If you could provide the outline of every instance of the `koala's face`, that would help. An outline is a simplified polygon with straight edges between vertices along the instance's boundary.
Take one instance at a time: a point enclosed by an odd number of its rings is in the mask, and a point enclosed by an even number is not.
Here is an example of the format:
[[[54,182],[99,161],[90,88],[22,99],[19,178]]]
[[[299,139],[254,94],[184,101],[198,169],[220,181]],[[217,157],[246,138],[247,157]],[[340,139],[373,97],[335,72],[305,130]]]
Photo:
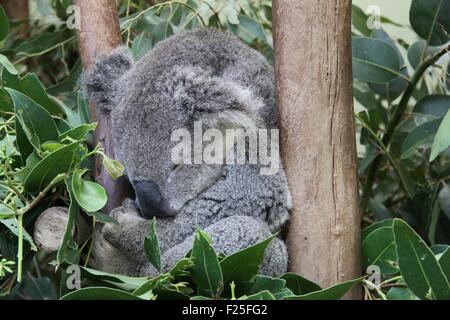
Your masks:
[[[143,217],[148,218],[155,216],[174,216],[189,200],[193,199],[219,179],[223,170],[223,165],[208,165],[204,164],[192,165],[174,162],[172,158],[172,149],[179,142],[171,140],[172,133],[178,129],[186,129],[193,134],[193,117],[186,109],[172,104],[161,104],[169,107],[169,109],[140,101],[136,98],[136,101],[128,101],[125,107],[119,108],[113,111],[113,132],[116,148],[116,157],[124,164],[129,179],[135,191],[136,203]]]
[[[172,158],[173,147],[179,143],[170,139],[176,129],[187,129],[192,135],[195,121],[201,121],[205,127],[223,130],[234,128],[250,129],[265,128],[269,120],[276,117],[270,114],[274,98],[273,72],[262,56],[244,45],[236,38],[214,31],[200,31],[175,36],[161,43],[146,56],[134,62],[127,48],[119,48],[97,62],[94,68],[87,73],[85,80],[89,98],[111,115],[115,157],[125,166],[127,175],[135,191],[136,203],[144,217],[176,215],[187,203],[220,179],[223,172],[223,164],[211,165],[204,164],[188,165],[174,162]]]

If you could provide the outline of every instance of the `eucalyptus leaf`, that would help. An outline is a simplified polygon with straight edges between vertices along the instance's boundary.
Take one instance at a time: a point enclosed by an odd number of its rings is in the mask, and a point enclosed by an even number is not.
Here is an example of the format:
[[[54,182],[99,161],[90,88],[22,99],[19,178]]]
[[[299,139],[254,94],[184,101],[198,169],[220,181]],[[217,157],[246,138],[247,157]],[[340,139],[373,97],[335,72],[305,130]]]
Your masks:
[[[242,15],[237,16],[239,20],[239,24],[235,25],[230,25],[229,27],[232,32],[246,42],[251,43],[256,40],[266,41],[266,36],[263,28],[259,22],[249,17]]]
[[[400,271],[403,278],[408,287],[415,295],[421,299],[450,299],[450,285],[433,253],[419,236],[415,232],[411,227],[402,220],[396,219],[393,226],[396,248]]]
[[[17,141],[19,149],[23,158],[27,158],[32,151],[31,144],[37,149],[41,148],[39,144],[48,141],[57,141],[58,137],[58,130],[54,121],[49,113],[45,109],[23,94],[11,88],[6,88],[14,103],[15,109],[16,119]]]
[[[389,44],[382,40],[370,38],[354,37],[352,43],[353,78],[356,79],[367,82],[380,83],[387,83],[400,76],[401,68],[401,62],[395,49]]]
[[[90,288],[85,288],[71,292],[61,297],[61,300],[142,300],[142,299],[124,291],[116,289],[105,287],[88,287]]]
[[[275,237],[273,236],[259,243],[228,256],[220,262],[220,264],[223,274],[224,285],[231,281],[240,282],[251,282],[257,274],[260,267],[263,261],[265,251]]]
[[[79,207],[77,202],[75,199],[74,194],[72,188],[71,179],[72,178],[68,177],[65,182],[68,190],[69,191],[70,203],[68,210],[68,215],[66,227],[63,238],[62,242],[58,251],[56,258],[59,265],[65,262],[73,264],[75,262],[71,259],[73,252],[77,249],[77,245],[72,237],[72,232],[75,226],[75,222],[79,215]]]
[[[8,72],[14,75],[17,75],[18,73],[18,72],[14,66],[9,60],[7,57],[2,54],[0,54],[0,64],[5,68],[9,71]]]
[[[111,216],[110,215],[99,212],[86,212],[88,216],[95,217],[96,221],[97,222],[114,224],[115,225],[119,225],[119,222]]]
[[[433,142],[430,158],[430,162],[434,161],[438,156],[441,153],[450,147],[450,111],[448,111],[446,115],[442,121]]]
[[[436,133],[437,133],[443,119],[439,119],[433,121],[427,122],[419,126],[413,130],[408,135],[404,141],[402,146],[401,157],[402,159],[406,159],[414,155],[418,148],[430,148],[434,140]]]
[[[309,293],[319,291],[323,289],[318,285],[310,280],[307,279],[299,275],[294,273],[288,272],[281,276],[280,278],[284,279],[286,282],[286,287],[290,289],[293,293],[295,295],[304,295]]]
[[[339,300],[357,284],[361,282],[362,278],[352,280],[348,281],[342,283],[328,288],[302,295],[290,296],[285,297],[284,300]]]
[[[88,124],[83,124],[75,128],[71,129],[60,135],[58,140],[61,141],[68,138],[75,140],[81,140],[86,139],[86,135],[90,132],[94,131],[97,127],[97,123],[92,123]]]
[[[412,0],[410,11],[410,23],[415,32],[424,39],[428,41],[430,46],[437,46],[445,44],[450,40],[450,15],[448,14],[450,11],[450,2],[446,0]]]
[[[367,37],[371,35],[372,31],[367,25],[369,18],[363,10],[359,7],[354,4],[352,4],[352,21],[353,25],[362,35],[367,36]]]
[[[401,301],[410,300],[418,300],[418,299],[409,288],[405,287],[392,287],[388,292],[386,296],[387,300],[403,300]]]
[[[80,145],[80,142],[75,142],[61,148],[50,154],[40,161],[38,164],[34,166],[24,183],[25,189],[30,192],[41,191],[59,174],[68,172],[72,165],[72,161],[75,153]]]
[[[73,194],[76,200],[81,207],[88,212],[95,212],[99,211],[106,205],[107,199],[107,195],[105,189],[99,184],[95,182],[85,180],[82,178],[83,172],[79,171],[75,171],[72,175],[71,183]]]
[[[438,261],[446,277],[448,282],[450,282],[450,248],[448,248],[440,257]]]
[[[8,36],[9,30],[9,20],[7,15],[2,5],[0,5],[0,41],[3,41]]]
[[[281,278],[276,278],[260,275],[258,275],[255,279],[255,281],[253,285],[250,289],[248,293],[249,294],[255,294],[262,291],[266,290],[275,295],[279,294],[279,293],[283,292],[284,289],[287,281]]]
[[[429,116],[435,119],[442,119],[447,113],[450,109],[450,96],[446,95],[431,94],[433,95],[428,95],[418,101],[413,110],[413,114],[421,114]]]
[[[240,298],[239,300],[255,300],[253,301],[260,300],[265,300],[263,301],[272,300],[276,300],[275,296],[269,291],[267,290],[265,290],[258,293]]]
[[[104,282],[105,283],[121,289],[127,291],[131,291],[135,290],[147,282],[148,282],[149,278],[145,277],[131,277],[117,274],[113,274],[97,270],[90,268],[80,266],[83,277],[96,281]]]
[[[20,80],[20,84],[22,88],[21,92],[28,96],[31,99],[48,111],[51,115],[64,115],[64,111],[63,109],[56,100],[48,95],[44,87],[38,78],[35,73],[29,73]]]
[[[362,248],[364,259],[364,266],[365,268],[372,265],[378,266],[381,270],[381,274],[394,274],[398,272],[397,259],[393,231],[392,227],[383,227],[375,230],[365,238],[362,244]]]
[[[0,223],[7,227],[14,235],[19,236],[19,224],[17,218],[13,217],[5,219],[0,219]],[[29,243],[33,251],[37,251],[37,248],[32,238],[25,229],[22,230],[23,234],[23,239]]]
[[[362,240],[364,241],[367,236],[377,229],[385,227],[392,227],[394,219],[387,219],[373,223],[369,226],[363,229],[362,232]]]
[[[147,258],[151,263],[158,271],[159,272],[161,272],[161,258],[160,249],[156,228],[156,218],[152,218],[154,219],[150,222],[150,232],[149,236],[145,238],[144,243],[144,252]]]
[[[192,279],[196,285],[209,294],[212,298],[219,296],[222,290],[224,285],[221,267],[219,263],[217,255],[211,245],[207,235],[198,229],[195,234],[194,242],[191,254],[191,258],[193,259],[194,263],[191,273]]]
[[[384,84],[372,83],[368,83],[371,90],[385,98],[392,101],[396,99],[403,93],[406,88],[408,84],[409,73],[407,68],[403,57],[398,47],[391,37],[381,28],[378,28],[373,31],[371,36],[372,38],[382,40],[389,44],[396,52],[398,56],[400,62],[401,68],[400,72],[402,76],[399,76],[393,80],[388,83]]]

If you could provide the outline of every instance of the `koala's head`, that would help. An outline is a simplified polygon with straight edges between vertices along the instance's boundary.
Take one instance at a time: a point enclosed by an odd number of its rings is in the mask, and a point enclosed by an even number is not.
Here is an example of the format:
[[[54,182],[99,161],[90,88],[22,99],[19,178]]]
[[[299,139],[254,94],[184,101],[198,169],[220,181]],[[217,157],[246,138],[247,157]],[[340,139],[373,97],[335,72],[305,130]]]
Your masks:
[[[112,120],[112,134],[114,139],[116,158],[124,164],[127,175],[135,191],[137,205],[143,217],[149,218],[153,216],[173,216],[189,202],[221,178],[223,173],[224,164],[184,164],[179,161],[174,161],[173,149],[180,141],[172,141],[172,134],[179,129],[186,129],[194,140],[194,125],[197,121],[202,123],[203,129],[214,128],[223,132],[229,128],[255,129],[266,126],[259,113],[264,104],[251,90],[229,79],[223,74],[217,75],[213,67],[188,65],[174,65],[168,66],[149,54],[135,64],[126,49],[120,47],[107,57],[99,61],[94,69],[84,78],[90,98],[99,103],[100,107],[109,112]],[[193,144],[190,151],[194,152]]]

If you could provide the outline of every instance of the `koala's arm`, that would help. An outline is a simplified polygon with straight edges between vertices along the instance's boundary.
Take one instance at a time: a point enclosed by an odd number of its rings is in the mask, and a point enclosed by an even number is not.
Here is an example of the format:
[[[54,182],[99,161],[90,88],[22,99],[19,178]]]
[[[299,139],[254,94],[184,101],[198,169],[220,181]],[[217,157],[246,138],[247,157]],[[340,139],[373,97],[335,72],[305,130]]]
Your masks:
[[[132,200],[126,199],[121,207],[117,208],[111,212],[111,216],[117,220],[119,224],[105,224],[102,230],[102,237],[110,243],[122,253],[135,260],[140,262],[147,261],[144,252],[144,244],[145,238],[149,236],[150,232],[150,221],[142,218],[138,215],[137,210]],[[171,218],[157,219],[157,231],[161,252],[165,251],[181,242],[190,234],[195,230],[192,219],[185,219],[183,217]]]
[[[255,218],[244,216],[232,216],[220,220],[203,230],[210,235],[212,240],[212,245],[217,253],[221,253],[229,255],[255,244],[268,238],[271,234],[267,223]],[[94,267],[99,267],[115,273],[127,274],[134,276],[153,276],[157,274],[156,269],[148,262],[143,253],[133,259],[127,259],[123,257],[129,256],[130,252],[124,252],[124,246],[119,250],[109,241],[113,240],[109,237],[103,238],[103,235],[99,235],[94,246],[93,257]],[[287,253],[286,246],[280,239],[276,238],[267,250],[265,256],[264,262],[260,271],[265,275],[274,276],[284,273],[287,269]],[[185,256],[192,247],[193,241],[193,234],[183,241],[162,251],[161,259],[163,272],[167,272],[175,265],[177,261]],[[120,242],[123,246],[124,241]]]

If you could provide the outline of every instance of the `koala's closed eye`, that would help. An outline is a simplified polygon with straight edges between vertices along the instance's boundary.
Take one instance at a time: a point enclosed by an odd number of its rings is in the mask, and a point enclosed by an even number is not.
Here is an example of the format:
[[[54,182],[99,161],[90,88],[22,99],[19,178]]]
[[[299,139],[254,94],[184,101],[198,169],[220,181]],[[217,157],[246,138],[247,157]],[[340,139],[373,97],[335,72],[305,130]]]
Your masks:
[[[183,164],[175,164],[171,167],[171,171],[174,172],[178,171],[179,170],[183,167]]]

